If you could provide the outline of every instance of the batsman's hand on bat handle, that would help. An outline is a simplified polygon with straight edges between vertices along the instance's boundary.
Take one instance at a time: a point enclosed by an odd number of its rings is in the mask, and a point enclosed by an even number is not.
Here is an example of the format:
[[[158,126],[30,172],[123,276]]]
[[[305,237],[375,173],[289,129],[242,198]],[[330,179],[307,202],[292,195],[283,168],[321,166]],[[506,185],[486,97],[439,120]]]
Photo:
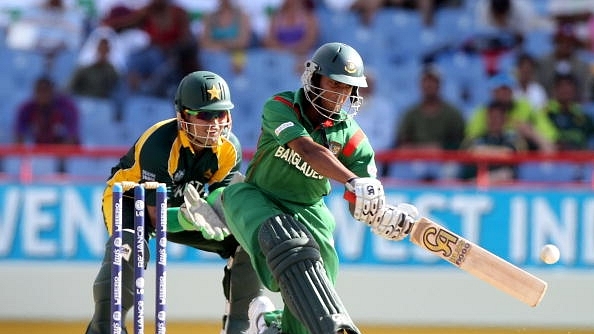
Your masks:
[[[184,188],[184,202],[180,207],[178,215],[178,222],[187,230],[195,230],[200,232],[206,240],[214,240],[221,241],[230,234],[230,232],[223,218],[219,216],[207,201],[201,198],[196,188],[189,184]]]
[[[347,181],[345,184],[346,189],[343,197],[352,204],[352,214],[355,219],[370,225],[376,217],[379,212],[383,209],[385,202],[385,196],[383,186],[378,179],[369,177],[356,177]]]
[[[385,206],[380,214],[378,214],[372,223],[372,232],[377,235],[388,240],[400,241],[406,237],[411,231],[413,226],[419,215],[418,209],[413,205],[406,203],[401,203],[395,206],[389,205]]]

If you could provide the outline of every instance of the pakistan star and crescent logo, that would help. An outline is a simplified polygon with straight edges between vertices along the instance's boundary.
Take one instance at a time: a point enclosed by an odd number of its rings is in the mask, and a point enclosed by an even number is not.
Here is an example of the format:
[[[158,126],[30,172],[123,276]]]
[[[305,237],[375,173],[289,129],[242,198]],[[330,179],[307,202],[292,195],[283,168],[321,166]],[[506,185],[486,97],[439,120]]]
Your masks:
[[[210,100],[216,99],[220,100],[221,98],[221,90],[220,90],[214,85],[213,84],[212,88],[207,90],[207,91],[210,95]]]

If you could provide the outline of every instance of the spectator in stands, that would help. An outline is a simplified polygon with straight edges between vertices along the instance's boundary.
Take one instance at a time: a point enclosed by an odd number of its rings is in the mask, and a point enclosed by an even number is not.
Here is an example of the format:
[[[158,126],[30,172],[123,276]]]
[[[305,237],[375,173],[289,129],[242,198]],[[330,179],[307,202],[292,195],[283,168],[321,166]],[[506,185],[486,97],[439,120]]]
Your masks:
[[[306,57],[317,45],[319,37],[318,19],[315,14],[313,2],[306,0],[300,1],[288,0],[284,0],[278,9],[272,14],[268,31],[261,44],[268,49],[288,51],[300,57]]]
[[[577,53],[578,49],[579,41],[576,36],[572,25],[565,24],[558,27],[553,39],[554,50],[550,54],[538,59],[537,79],[545,88],[549,96],[553,95],[554,77],[558,74],[570,74],[575,78],[578,89],[578,101],[583,102],[593,98],[590,95],[590,88],[593,82],[593,76],[590,70],[590,65],[581,59]]]
[[[512,128],[506,127],[510,113],[510,104],[499,101],[493,100],[488,103],[486,108],[487,130],[479,136],[467,138],[462,144],[462,148],[471,152],[477,155],[496,156],[507,155],[516,152],[528,150],[527,144],[521,135]],[[497,182],[513,180],[517,178],[517,166],[513,165],[504,165],[496,164],[487,166],[489,182]],[[463,167],[461,171],[460,177],[466,180],[477,178],[477,164],[468,164]]]
[[[252,32],[250,19],[241,7],[236,6],[232,0],[218,0],[219,5],[216,11],[206,15],[203,20],[203,29],[199,41],[202,49],[231,52],[243,51],[249,47],[252,36]]]
[[[350,9],[359,14],[364,25],[369,25],[372,23],[376,13],[384,8],[391,7],[401,8],[418,11],[422,18],[423,24],[427,27],[433,26],[435,14],[439,8],[449,6],[456,7],[462,5],[462,1],[458,0],[324,0],[331,5],[330,6],[335,8],[338,6],[344,7],[344,3],[350,4]]]
[[[512,76],[507,73],[502,72],[489,79],[490,99],[497,102],[505,103],[509,105],[508,117],[506,117],[506,129],[513,129],[517,132],[527,141],[530,149],[550,152],[554,150],[555,132],[553,124],[548,120],[544,114],[535,111],[527,100],[522,98],[514,98],[513,93],[516,83]],[[486,106],[480,106],[472,114],[466,125],[465,138],[469,140],[483,136],[488,132],[488,123]]]
[[[68,8],[62,0],[44,0],[40,5],[28,6],[22,13],[19,18],[9,26],[7,40],[8,45],[20,49],[26,49],[39,51],[51,57],[64,50],[77,51],[81,44],[84,34],[84,16],[82,12],[75,8]]]
[[[476,32],[465,47],[473,49],[481,54],[485,63],[486,72],[490,75],[494,75],[501,70],[500,59],[511,52],[521,49],[527,33],[535,29],[552,29],[552,23],[545,18],[541,18],[536,12],[530,3],[520,0],[478,0],[475,10],[475,22]]]
[[[345,2],[350,3],[350,9],[358,14],[363,25],[367,26],[371,25],[375,16],[377,12],[383,8],[385,4],[385,0],[351,0]],[[336,2],[334,1],[327,0],[327,2]]]
[[[543,110],[545,114],[555,126],[556,136],[555,146],[559,150],[579,150],[590,149],[589,145],[594,135],[594,123],[591,117],[585,113],[582,106],[577,99],[578,94],[576,78],[569,74],[557,74],[554,79],[554,85],[552,98]]]
[[[436,68],[431,65],[424,69],[420,79],[421,101],[409,107],[402,116],[397,127],[397,136],[394,147],[401,148],[446,149],[458,149],[464,137],[465,121],[461,111],[455,106],[444,99],[441,94],[441,75]]]
[[[53,81],[48,77],[43,76],[37,79],[35,83],[33,96],[28,99],[18,107],[15,128],[15,142],[20,143],[49,144],[79,144],[79,138],[78,110],[74,102],[66,94],[61,94],[55,90]]]
[[[254,34],[254,43],[260,43],[264,38],[268,31],[268,27],[270,22],[270,14],[274,11],[281,5],[284,0],[252,0],[248,1],[235,1],[235,5],[239,7],[250,17],[251,29]]]
[[[143,6],[137,2],[140,1],[146,3],[146,0],[129,1],[117,0],[111,0],[116,2],[108,6],[101,2],[105,8],[100,12],[99,23],[95,30],[93,30],[81,50],[80,58],[88,59],[94,57],[95,48],[89,48],[88,44],[93,39],[96,34],[106,35],[109,34],[112,40],[112,50],[110,53],[119,68],[126,69],[126,63],[130,55],[150,46],[150,36],[138,25],[134,26],[126,24],[128,19],[135,9],[137,10]]]
[[[515,99],[525,99],[529,102],[533,109],[539,111],[546,105],[548,98],[546,91],[542,85],[536,80],[536,65],[537,67],[536,59],[529,54],[525,53],[522,53],[517,56],[516,60],[515,77],[518,84],[514,86],[513,93]]]
[[[547,0],[548,5],[547,12],[555,21],[561,24],[569,23],[580,27],[584,23],[589,19],[594,8],[594,0]]]
[[[91,63],[84,65],[79,65],[72,76],[68,85],[68,91],[74,95],[106,99],[113,97],[120,84],[120,76],[118,70],[110,60],[111,41],[106,37],[98,39],[95,46],[95,58]]]
[[[19,144],[27,143],[38,144],[79,144],[79,112],[77,107],[70,97],[55,90],[54,83],[49,77],[42,76],[35,81],[33,95],[25,101],[18,107],[16,120],[14,126],[14,134],[15,142]],[[64,163],[62,160],[57,170],[64,173],[65,170]]]
[[[476,25],[479,30],[486,30],[504,32],[510,33],[520,40],[531,30],[536,29],[552,29],[552,23],[550,19],[540,16],[529,2],[520,0],[478,0],[475,10],[475,19]]]
[[[225,52],[231,54],[232,65],[234,72],[238,73],[242,71],[245,64],[245,50],[249,48],[254,36],[252,32],[251,20],[244,10],[240,7],[234,4],[233,0],[219,0],[219,5],[216,11],[208,14],[203,20],[203,28],[199,37],[200,49],[205,50]]]
[[[198,49],[195,38],[191,31],[189,15],[185,9],[177,5],[171,0],[151,0],[148,4],[138,9],[110,18],[109,25],[118,31],[129,28],[139,28],[145,31],[151,39],[147,47],[129,55],[127,65],[127,80],[131,92],[137,92],[150,95],[165,97],[172,97],[179,81],[187,74],[199,68],[197,53]]]
[[[440,72],[432,64],[424,69],[420,79],[421,100],[408,108],[401,117],[396,127],[396,139],[392,147],[396,148],[434,150],[454,150],[458,149],[464,137],[465,121],[461,110],[443,98],[440,91],[442,79]],[[438,176],[434,173],[444,174],[438,177],[451,177],[450,167],[458,168],[454,165],[444,165],[445,169],[440,172],[430,170],[424,171],[420,177],[427,181],[432,181]],[[383,176],[391,175],[390,164],[383,166]]]

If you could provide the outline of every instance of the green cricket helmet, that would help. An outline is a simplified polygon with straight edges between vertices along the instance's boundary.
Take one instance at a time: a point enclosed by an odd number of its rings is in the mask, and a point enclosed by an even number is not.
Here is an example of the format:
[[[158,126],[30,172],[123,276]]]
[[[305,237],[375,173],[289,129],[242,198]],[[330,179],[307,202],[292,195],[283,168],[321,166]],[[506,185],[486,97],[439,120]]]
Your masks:
[[[212,147],[218,145],[221,136],[228,137],[231,129],[231,116],[230,112],[234,105],[231,100],[229,87],[225,80],[220,76],[210,71],[195,71],[185,76],[181,81],[176,92],[175,99],[175,106],[179,127],[185,132],[192,143],[199,147]]]
[[[364,73],[364,66],[362,58],[356,50],[350,46],[342,43],[333,42],[324,44],[315,51],[311,59],[305,63],[305,69],[301,79],[305,93],[307,99],[320,114],[327,118],[334,120],[343,120],[356,114],[361,104],[362,99],[359,95],[358,90],[359,87],[367,87],[367,82]],[[319,76],[325,76],[338,82],[353,86],[348,100],[349,104],[347,110],[338,111],[328,109],[321,106],[321,100],[327,100],[322,93],[329,91],[319,87]],[[338,100],[329,102],[338,103]],[[343,95],[336,92],[339,95]]]

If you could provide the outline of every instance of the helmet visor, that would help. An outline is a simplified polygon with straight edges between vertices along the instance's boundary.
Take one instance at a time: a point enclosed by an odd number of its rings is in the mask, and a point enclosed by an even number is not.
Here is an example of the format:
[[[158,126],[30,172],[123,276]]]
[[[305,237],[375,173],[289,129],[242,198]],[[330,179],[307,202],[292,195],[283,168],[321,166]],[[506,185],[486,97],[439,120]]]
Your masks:
[[[228,111],[226,110],[216,110],[212,111],[198,110],[185,109],[184,111],[188,114],[194,116],[198,119],[205,121],[211,121],[216,118],[221,118],[225,117],[228,113]]]

